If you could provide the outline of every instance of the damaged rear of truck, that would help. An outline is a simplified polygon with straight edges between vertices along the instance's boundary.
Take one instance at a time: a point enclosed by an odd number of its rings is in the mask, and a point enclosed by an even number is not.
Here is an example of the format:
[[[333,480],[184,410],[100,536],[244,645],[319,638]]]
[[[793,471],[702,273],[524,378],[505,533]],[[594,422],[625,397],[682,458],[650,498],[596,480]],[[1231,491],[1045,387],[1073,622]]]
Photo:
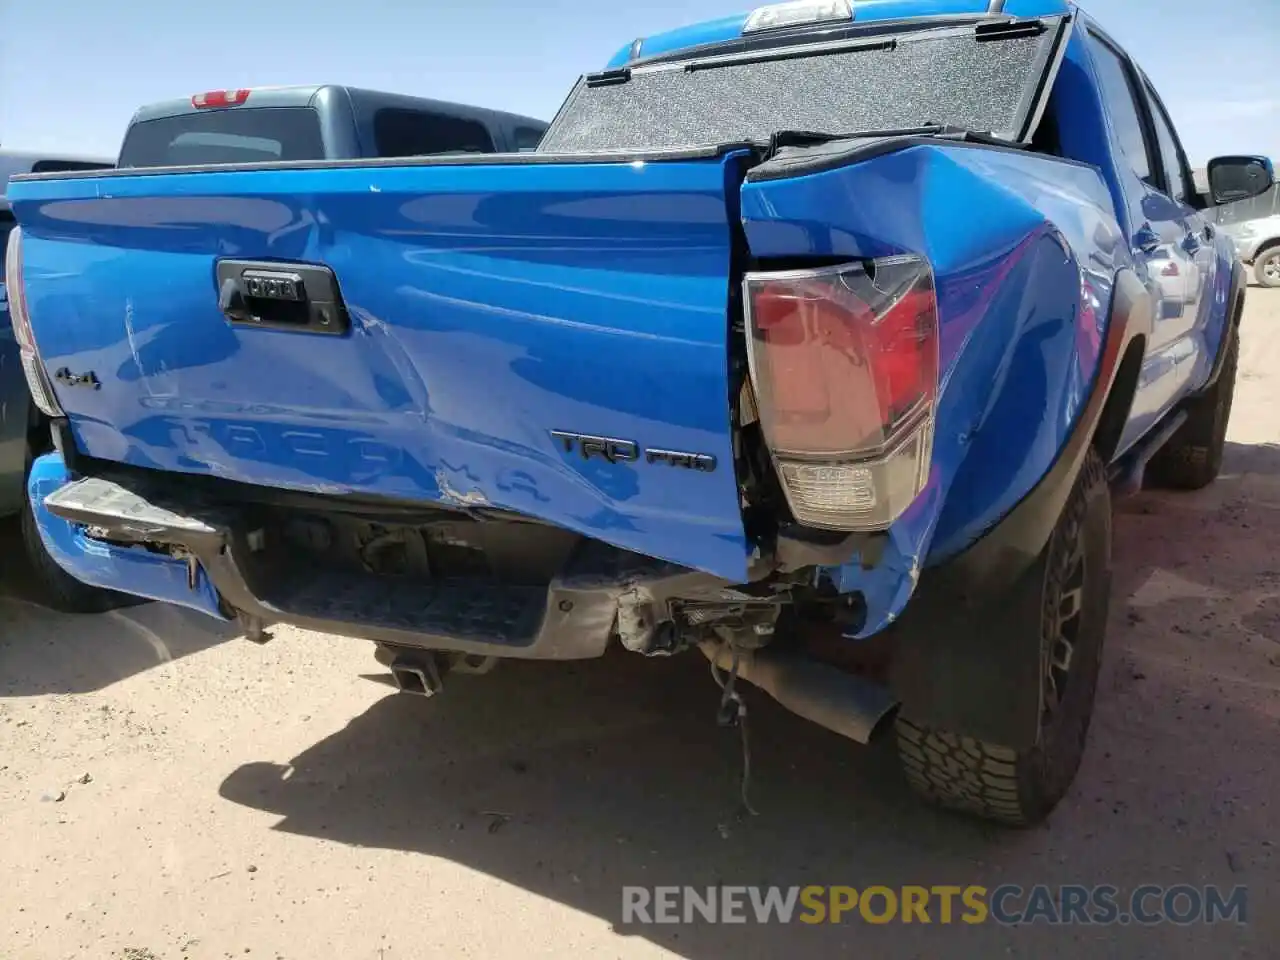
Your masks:
[[[1141,439],[1128,430],[1152,303],[1134,271],[1101,157],[1069,159],[1046,105],[1103,115],[1066,6],[1029,16],[990,15],[973,15],[785,23],[646,57],[641,50],[576,84],[536,153],[161,169],[29,178],[10,189],[21,230],[9,249],[10,292],[36,401],[53,420],[57,451],[35,464],[29,488],[50,552],[83,581],[238,620],[252,639],[279,622],[373,640],[403,689],[432,695],[452,672],[481,672],[502,658],[597,658],[613,643],[647,656],[699,650],[711,659],[733,715],[738,681],[755,684],[798,713],[860,742],[894,726],[909,779],[932,799],[1009,823],[1034,823],[1066,792],[1083,750],[1106,617],[1110,543],[1108,482]]]

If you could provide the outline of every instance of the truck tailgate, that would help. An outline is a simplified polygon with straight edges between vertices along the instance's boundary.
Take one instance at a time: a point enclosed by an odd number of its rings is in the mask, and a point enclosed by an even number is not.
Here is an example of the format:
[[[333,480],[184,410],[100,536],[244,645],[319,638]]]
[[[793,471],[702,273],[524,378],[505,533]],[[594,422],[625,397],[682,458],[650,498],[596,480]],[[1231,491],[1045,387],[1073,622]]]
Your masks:
[[[732,155],[656,162],[418,164],[249,169],[30,181],[12,191],[23,232],[23,268],[36,341],[70,424],[79,450],[89,456],[167,471],[211,475],[257,485],[517,511],[620,546],[740,581],[748,560],[733,466],[728,351],[731,232],[739,177]],[[228,260],[286,272],[310,265],[330,268],[350,326],[338,334],[294,327],[283,304],[252,301],[284,318],[281,327],[230,320],[220,300],[219,264]]]

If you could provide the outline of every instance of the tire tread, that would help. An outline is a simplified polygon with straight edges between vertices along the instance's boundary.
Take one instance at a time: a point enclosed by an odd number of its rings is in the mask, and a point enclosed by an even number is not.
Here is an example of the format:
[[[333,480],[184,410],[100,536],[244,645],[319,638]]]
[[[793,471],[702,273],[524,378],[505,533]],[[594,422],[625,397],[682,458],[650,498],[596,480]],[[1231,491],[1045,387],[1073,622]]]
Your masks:
[[[1064,756],[1045,756],[1040,744],[1023,751],[952,731],[937,729],[900,713],[895,722],[896,740],[901,767],[911,788],[927,801],[949,809],[1015,827],[1028,827],[1042,820],[1059,801],[1074,778],[1084,747],[1096,692],[1097,664],[1102,649],[1100,637],[1092,668],[1074,678],[1079,684],[1083,715],[1075,718],[1076,728],[1064,746]],[[1107,497],[1106,469],[1100,456],[1090,449],[1071,497],[1056,528],[1049,550],[1053,558],[1053,546],[1060,538],[1072,543],[1098,497]],[[1105,587],[1095,602],[1107,604],[1110,590]],[[1109,498],[1099,505],[1107,509],[1107,536],[1109,557]],[[1062,575],[1060,570],[1051,564],[1047,576]],[[1109,585],[1109,568],[1104,581]]]
[[[1226,346],[1227,353],[1219,377],[1212,387],[1189,406],[1187,420],[1153,458],[1148,466],[1148,475],[1154,485],[1178,490],[1197,490],[1206,487],[1216,479],[1221,469],[1227,426],[1231,412],[1238,366],[1239,342],[1239,327],[1233,323]]]

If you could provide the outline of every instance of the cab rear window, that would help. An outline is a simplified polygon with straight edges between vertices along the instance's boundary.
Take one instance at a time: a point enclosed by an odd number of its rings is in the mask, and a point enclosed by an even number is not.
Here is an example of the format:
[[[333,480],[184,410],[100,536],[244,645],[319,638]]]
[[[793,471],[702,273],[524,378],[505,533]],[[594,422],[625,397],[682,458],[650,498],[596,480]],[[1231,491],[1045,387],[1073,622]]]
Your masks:
[[[272,107],[250,108],[237,107],[223,110],[199,110],[185,114],[145,121],[133,125],[126,135],[119,162],[120,167],[148,167],[324,159],[325,153],[319,113],[311,107]]]
[[[381,108],[373,116],[373,129],[377,154],[382,157],[405,157],[465,153],[491,153],[496,151],[491,135],[484,125],[475,119],[417,110],[396,108]]]
[[[41,173],[87,171],[111,168],[109,164],[91,161],[63,160],[38,160],[31,166],[31,173]]]

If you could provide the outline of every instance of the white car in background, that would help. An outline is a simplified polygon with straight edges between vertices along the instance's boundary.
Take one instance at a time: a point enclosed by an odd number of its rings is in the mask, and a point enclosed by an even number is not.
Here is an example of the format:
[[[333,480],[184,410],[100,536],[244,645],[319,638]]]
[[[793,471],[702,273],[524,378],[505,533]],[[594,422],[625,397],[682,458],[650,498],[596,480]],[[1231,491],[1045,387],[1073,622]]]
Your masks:
[[[1280,286],[1280,213],[1224,225],[1220,228],[1233,240],[1240,259],[1247,264],[1252,264],[1256,280],[1264,286],[1275,288]]]

